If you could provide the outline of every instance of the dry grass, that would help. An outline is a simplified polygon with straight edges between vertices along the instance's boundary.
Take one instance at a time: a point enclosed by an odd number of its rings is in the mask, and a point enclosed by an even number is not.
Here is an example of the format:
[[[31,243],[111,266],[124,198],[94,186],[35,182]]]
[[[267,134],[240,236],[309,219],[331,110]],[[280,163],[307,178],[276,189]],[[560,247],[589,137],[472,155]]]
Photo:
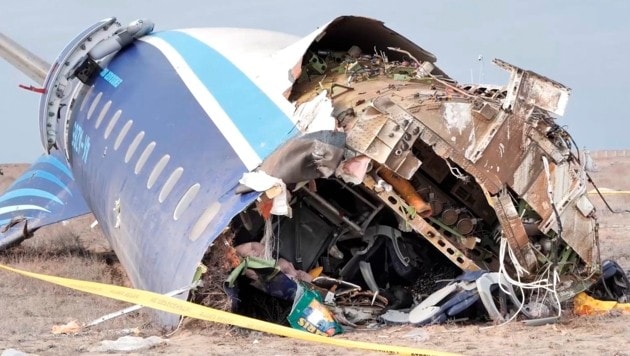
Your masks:
[[[49,339],[53,346],[56,338],[63,337],[50,334],[53,325],[65,324],[73,319],[83,324],[108,313],[130,306],[128,304],[58,286],[12,273],[1,271],[0,276],[0,294],[2,298],[2,308],[0,308],[0,349],[4,346],[37,344],[41,348],[41,341]],[[95,254],[83,248],[77,235],[69,234],[61,234],[43,238],[27,240],[18,248],[0,254],[0,263],[28,271],[77,279],[106,283],[124,284],[126,276],[120,274],[122,270],[117,262],[106,263],[107,255]],[[149,318],[146,311],[140,311],[104,323],[93,328],[84,330],[81,334],[88,336],[128,328],[147,329]],[[63,350],[53,347],[49,350],[57,353]],[[45,345],[45,350],[37,349],[30,351],[35,352],[49,351]],[[79,351],[75,349],[66,351]]]
[[[234,268],[238,266],[241,262],[233,246],[233,234],[230,232],[225,232],[216,239],[211,247],[202,260],[202,262],[207,268],[207,272],[202,275],[202,286],[198,288],[193,294],[193,300],[202,305],[221,310],[228,311],[232,311],[232,302],[230,298],[224,291],[224,282]]]

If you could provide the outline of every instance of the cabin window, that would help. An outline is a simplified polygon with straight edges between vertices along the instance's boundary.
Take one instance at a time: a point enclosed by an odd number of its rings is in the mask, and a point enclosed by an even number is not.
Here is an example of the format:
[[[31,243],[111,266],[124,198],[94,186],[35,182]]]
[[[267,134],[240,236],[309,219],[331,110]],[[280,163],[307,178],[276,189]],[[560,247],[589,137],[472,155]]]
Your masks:
[[[161,190],[158,198],[160,203],[164,202],[182,175],[184,170],[182,167],[179,167],[173,171],[168,178]]]
[[[129,131],[133,123],[133,120],[129,120],[123,127],[120,132],[116,139],[114,147],[115,150],[118,150],[123,140]]]
[[[151,189],[163,171],[170,159],[170,155],[164,155],[157,163],[153,169],[148,179],[147,184],[147,189]]]
[[[187,190],[182,197],[178,203],[174,211],[173,216],[174,220],[178,220],[183,214],[190,205],[198,193],[200,189],[200,184],[196,183]]]
[[[200,237],[207,227],[213,220],[220,211],[221,206],[220,203],[215,201],[208,207],[200,217],[193,227],[191,234],[189,238],[192,241],[196,241]]]
[[[121,116],[122,114],[122,110],[119,110],[115,112],[105,130],[104,137],[104,139],[107,139],[111,133],[115,125]]]
[[[90,119],[96,108],[103,94],[102,92],[99,92],[92,102],[88,110],[87,117],[88,121]]]
[[[87,100],[86,100],[91,94],[94,88],[94,86],[90,86],[90,87],[87,92],[83,98],[81,102],[80,110],[78,111],[83,111],[85,107],[86,103],[87,105]]]
[[[105,104],[101,110],[95,124],[95,128],[98,129],[100,126],[104,118],[111,106],[112,102],[111,100],[106,103]]]
[[[153,151],[156,145],[155,141],[154,141],[147,145],[147,146],[142,153],[136,164],[135,169],[134,171],[136,175],[140,172]]]
[[[139,132],[137,135],[129,146],[125,156],[125,163],[128,163],[135,152],[137,148],[141,142],[145,134],[144,131]]]

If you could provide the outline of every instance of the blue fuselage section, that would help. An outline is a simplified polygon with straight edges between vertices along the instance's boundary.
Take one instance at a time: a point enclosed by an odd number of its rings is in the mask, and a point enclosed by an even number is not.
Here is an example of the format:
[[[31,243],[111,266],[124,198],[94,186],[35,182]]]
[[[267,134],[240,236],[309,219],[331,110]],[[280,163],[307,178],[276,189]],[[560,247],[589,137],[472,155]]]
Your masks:
[[[237,195],[234,191],[243,173],[249,170],[160,50],[147,43],[136,41],[113,59],[87,92],[70,123],[70,166],[87,202],[136,288],[165,292],[190,284],[192,274],[207,248],[235,215],[253,202],[259,193]],[[242,74],[236,73],[236,80],[242,80]],[[214,63],[209,60],[206,64],[211,69]]]

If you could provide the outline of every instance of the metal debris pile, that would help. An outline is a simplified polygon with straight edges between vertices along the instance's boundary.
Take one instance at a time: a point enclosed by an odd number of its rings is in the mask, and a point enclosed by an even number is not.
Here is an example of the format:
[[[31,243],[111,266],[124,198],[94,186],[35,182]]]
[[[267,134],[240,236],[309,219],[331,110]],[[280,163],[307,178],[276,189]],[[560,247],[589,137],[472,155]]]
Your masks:
[[[392,323],[430,324],[454,320],[484,320],[499,323],[521,318],[533,324],[554,321],[560,316],[564,303],[593,284],[599,277],[601,265],[597,248],[597,223],[594,207],[585,195],[586,180],[583,162],[569,134],[555,123],[554,115],[562,115],[571,90],[554,81],[499,60],[493,61],[512,75],[507,86],[459,85],[436,67],[433,55],[417,47],[413,50],[360,45],[324,37],[313,43],[304,57],[301,72],[288,98],[296,107],[297,124],[304,135],[289,141],[264,161],[259,170],[244,176],[242,192],[256,190],[262,193],[257,203],[236,217],[229,227],[243,264],[227,283],[230,293],[243,303],[247,297],[238,292],[238,282],[251,283],[269,295],[294,303],[288,318],[292,326],[328,336],[339,332],[338,324],[353,328]]]

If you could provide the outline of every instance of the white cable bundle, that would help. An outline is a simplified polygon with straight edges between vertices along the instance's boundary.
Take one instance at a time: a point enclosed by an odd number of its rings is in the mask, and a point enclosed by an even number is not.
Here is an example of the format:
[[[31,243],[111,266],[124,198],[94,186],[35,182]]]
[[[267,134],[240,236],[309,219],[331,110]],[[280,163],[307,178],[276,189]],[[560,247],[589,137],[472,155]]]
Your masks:
[[[559,278],[556,265],[553,270],[552,282],[549,281],[551,267],[550,263],[541,274],[539,279],[533,282],[525,283],[521,281],[521,276],[528,273],[519,263],[513,251],[510,247],[505,237],[501,237],[499,256],[499,271],[506,279],[512,285],[520,288],[522,297],[518,310],[508,320],[500,325],[504,325],[514,320],[521,311],[525,303],[525,289],[533,290],[537,290],[537,292],[544,291],[542,301],[546,299],[548,293],[552,294],[557,304],[558,318],[561,314],[561,306],[558,294],[556,289]],[[510,276],[505,268],[505,259],[506,249],[513,265],[516,271],[516,281]],[[499,285],[504,293],[509,294],[500,284]]]

